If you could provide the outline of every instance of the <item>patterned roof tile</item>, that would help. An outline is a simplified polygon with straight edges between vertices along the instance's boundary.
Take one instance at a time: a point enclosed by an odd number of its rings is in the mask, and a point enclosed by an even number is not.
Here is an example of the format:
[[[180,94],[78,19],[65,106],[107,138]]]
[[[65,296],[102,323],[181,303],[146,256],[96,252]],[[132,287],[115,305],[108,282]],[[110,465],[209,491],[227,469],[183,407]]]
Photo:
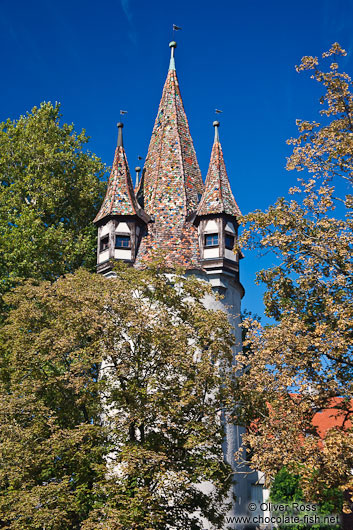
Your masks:
[[[172,54],[171,64],[164,87],[147,155],[143,176],[143,203],[145,212],[154,218],[153,226],[149,225],[149,234],[142,240],[136,261],[137,265],[146,260],[151,253],[158,249],[166,251],[174,263],[192,268],[199,265],[198,230],[186,221],[187,216],[197,210],[198,196],[203,192],[203,183],[192,140],[182,100]]]
[[[137,203],[132,183],[128,164],[125,151],[121,139],[118,143],[115,153],[114,161],[108,183],[106,195],[101,207],[94,221],[95,223],[104,218],[111,215],[136,215],[139,209],[140,209]]]
[[[212,150],[210,162],[205,184],[205,190],[203,194],[197,211],[197,215],[220,214],[227,214],[233,216],[239,216],[241,213],[232,193],[226,169],[221,145],[219,141],[218,132],[218,122],[214,122],[215,128],[215,139]]]

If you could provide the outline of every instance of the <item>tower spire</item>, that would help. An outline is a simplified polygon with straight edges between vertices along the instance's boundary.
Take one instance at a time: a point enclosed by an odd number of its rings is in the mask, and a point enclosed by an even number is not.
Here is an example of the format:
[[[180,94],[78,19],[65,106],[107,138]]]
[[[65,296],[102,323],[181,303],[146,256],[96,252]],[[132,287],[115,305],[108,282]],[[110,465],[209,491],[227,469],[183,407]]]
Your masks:
[[[164,249],[175,263],[181,265],[196,266],[198,258],[198,241],[197,230],[186,220],[197,210],[198,196],[203,192],[203,184],[182,100],[175,68],[174,55],[176,44],[173,40],[169,45],[171,49],[171,56],[169,68],[152,134],[141,182],[138,193],[146,213],[154,218],[153,227],[149,227],[149,235],[142,240],[139,252],[139,256],[142,261],[152,251],[158,249]]]
[[[120,121],[117,125],[118,129],[118,137],[112,169],[108,182],[107,190],[105,198],[97,215],[94,221],[95,223],[111,215],[137,215],[140,209],[137,203],[133,188],[128,164],[125,151],[123,145],[123,135],[122,133],[123,125]]]
[[[220,123],[214,120],[213,125],[215,129],[215,134],[211,157],[205,184],[205,190],[202,196],[197,212],[198,216],[213,214],[225,214],[237,217],[236,216],[240,215],[240,211],[232,193],[226,169],[221,145],[219,139],[219,129]]]

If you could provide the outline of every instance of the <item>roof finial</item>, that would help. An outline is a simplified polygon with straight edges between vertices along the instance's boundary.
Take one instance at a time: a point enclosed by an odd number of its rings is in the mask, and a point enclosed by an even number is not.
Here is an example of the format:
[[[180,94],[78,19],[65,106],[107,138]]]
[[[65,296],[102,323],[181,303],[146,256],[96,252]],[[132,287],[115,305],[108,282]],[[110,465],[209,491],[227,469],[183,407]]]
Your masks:
[[[219,131],[218,129],[220,125],[220,122],[219,121],[215,121],[214,120],[213,125],[215,128],[215,133],[214,142],[219,142]]]
[[[171,49],[171,56],[170,61],[169,70],[175,70],[175,65],[174,50],[177,46],[177,44],[175,41],[171,41],[169,44],[169,46]]]
[[[117,123],[118,131],[118,137],[117,146],[119,147],[123,147],[123,138],[122,129],[124,125],[120,122]]]
[[[137,166],[136,168],[135,166],[136,178],[135,187],[137,188],[139,184],[139,174],[141,170],[141,167]]]

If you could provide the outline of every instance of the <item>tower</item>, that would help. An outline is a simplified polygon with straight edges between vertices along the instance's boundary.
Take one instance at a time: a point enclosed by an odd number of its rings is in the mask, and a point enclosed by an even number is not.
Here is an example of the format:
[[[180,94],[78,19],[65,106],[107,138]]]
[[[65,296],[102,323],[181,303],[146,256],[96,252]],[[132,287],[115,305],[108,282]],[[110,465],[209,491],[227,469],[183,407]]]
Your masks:
[[[171,268],[180,265],[186,269],[186,274],[193,274],[209,282],[214,290],[221,293],[224,298],[220,301],[210,296],[205,302],[207,307],[225,310],[234,330],[235,337],[234,356],[241,349],[240,306],[244,290],[239,279],[239,262],[242,256],[240,252],[233,252],[238,236],[238,218],[240,211],[232,193],[225,165],[219,137],[219,122],[214,122],[215,134],[205,186],[202,179],[182,100],[176,73],[174,55],[176,43],[170,42],[171,59],[143,170],[134,190],[123,145],[122,134],[122,124],[118,124],[119,134],[112,171],[108,182],[107,193],[100,210],[94,221],[98,228],[97,271],[107,276],[112,275],[112,260],[123,260],[135,267],[142,267],[151,259],[156,250],[164,251],[167,263]],[[226,434],[223,447],[225,460],[234,467],[234,453],[240,448],[242,429],[227,422],[224,418]],[[237,499],[233,506],[232,513],[246,513],[246,503],[251,496],[247,470],[243,475],[236,475],[233,491]]]

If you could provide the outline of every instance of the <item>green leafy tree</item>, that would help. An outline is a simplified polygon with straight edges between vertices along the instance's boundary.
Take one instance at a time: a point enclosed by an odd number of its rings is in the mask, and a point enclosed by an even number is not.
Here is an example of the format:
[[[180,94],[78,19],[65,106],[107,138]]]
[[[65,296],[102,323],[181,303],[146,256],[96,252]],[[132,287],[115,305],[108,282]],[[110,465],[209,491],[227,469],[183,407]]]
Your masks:
[[[69,529],[164,530],[169,525],[177,529],[199,530],[202,526],[195,513],[200,513],[218,528],[222,528],[223,514],[222,503],[230,485],[231,469],[224,463],[221,445],[224,436],[219,414],[227,408],[232,391],[231,370],[233,337],[223,312],[204,309],[203,300],[211,288],[193,277],[187,278],[177,271],[171,277],[160,262],[145,270],[120,267],[115,278],[107,279],[81,269],[54,282],[27,282],[6,294],[6,301],[12,308],[1,331],[2,361],[0,375],[0,527],[15,530],[65,530]],[[199,486],[207,480],[210,486],[209,493],[202,492]]]
[[[270,496],[270,501],[279,504],[291,505],[295,502],[304,505],[305,501],[298,476],[290,473],[284,466],[276,475],[271,485]],[[326,514],[333,514],[342,512],[343,502],[343,493],[337,489],[332,490],[326,489],[323,493],[321,502],[316,511],[308,511],[307,515],[315,515],[323,517]],[[291,525],[279,526],[280,529],[297,530],[316,530],[327,529],[327,525],[323,526],[315,524],[309,526],[303,525]],[[330,525],[330,529],[337,529],[341,526],[335,525]],[[299,514],[294,510],[292,513]],[[278,511],[278,516],[282,513]],[[298,513],[303,517],[303,513]]]
[[[104,186],[100,179],[105,174],[105,167],[97,157],[84,149],[88,139],[84,131],[76,133],[73,125],[60,124],[60,106],[43,102],[39,108],[34,107],[31,112],[15,121],[8,120],[0,124],[0,296],[14,286],[19,278],[54,279],[81,266],[93,270],[95,263],[95,241],[96,233],[92,222],[102,198]]]
[[[309,177],[290,190],[291,198],[281,198],[265,212],[254,212],[245,217],[244,246],[274,253],[276,265],[259,273],[258,280],[267,286],[264,300],[267,315],[276,323],[264,326],[254,319],[248,319],[246,346],[243,356],[237,357],[243,374],[239,379],[238,399],[243,403],[242,420],[251,426],[245,439],[252,453],[252,465],[264,471],[270,483],[283,466],[298,479],[305,500],[325,503],[327,489],[353,492],[353,433],[351,421],[353,412],[353,364],[352,360],[353,318],[353,203],[351,189],[353,170],[353,106],[352,81],[348,75],[338,71],[338,57],[346,53],[335,43],[329,52],[323,54],[324,60],[331,60],[328,69],[320,68],[316,57],[304,57],[298,71],[308,70],[323,88],[322,103],[322,123],[298,121],[299,137],[288,142],[295,147],[286,168],[309,172]],[[320,412],[332,414],[331,427],[324,432],[318,422]]]

